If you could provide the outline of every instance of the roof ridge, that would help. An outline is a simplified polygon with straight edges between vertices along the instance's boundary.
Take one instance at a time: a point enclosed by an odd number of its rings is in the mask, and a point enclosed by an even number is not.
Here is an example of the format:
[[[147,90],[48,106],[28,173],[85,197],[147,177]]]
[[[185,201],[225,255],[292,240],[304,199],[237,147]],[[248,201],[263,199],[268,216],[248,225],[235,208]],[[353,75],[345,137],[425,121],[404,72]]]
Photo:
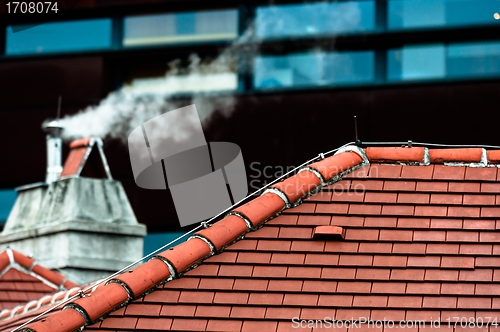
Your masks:
[[[45,284],[55,289],[60,291],[52,296],[47,294],[38,301],[42,301],[45,297],[50,296],[52,303],[57,300],[56,296],[79,287],[78,285],[69,280],[61,274],[44,267],[38,264],[35,259],[26,255],[9,247],[8,247],[0,253],[0,277],[13,267],[20,272],[33,276]],[[34,301],[30,301],[24,305],[19,305],[11,309],[5,309],[0,312],[0,319],[13,317],[16,314],[21,312],[23,313],[30,309],[38,309],[41,305],[46,304],[41,302],[34,308],[32,306]]]
[[[274,185],[260,196],[236,208],[215,224],[196,233],[183,243],[158,254],[142,265],[118,276],[97,287],[91,296],[87,296],[65,305],[62,309],[74,309],[72,310],[62,310],[42,320],[30,323],[21,330],[25,332],[58,331],[72,331],[100,320],[109,313],[150,292],[157,286],[181,276],[189,270],[196,267],[205,259],[221,252],[228,246],[243,238],[246,233],[259,229],[269,220],[278,215],[285,209],[299,205],[303,199],[317,192],[323,187],[339,180],[346,174],[367,164],[365,153],[362,149],[354,146],[347,150],[339,151],[334,155],[308,165],[296,174]]]
[[[16,270],[32,275],[43,282],[56,289],[68,289],[78,287],[77,284],[69,280],[61,274],[45,267],[37,263],[35,259],[11,248],[8,247],[0,253],[0,276],[4,274],[9,268],[16,268]]]
[[[369,161],[372,162],[386,162],[426,166],[432,164],[442,164],[450,166],[490,167],[500,167],[500,150],[487,150],[484,148],[475,147],[463,148],[451,148],[437,149],[424,147],[406,146],[400,147],[369,147],[364,150]]]

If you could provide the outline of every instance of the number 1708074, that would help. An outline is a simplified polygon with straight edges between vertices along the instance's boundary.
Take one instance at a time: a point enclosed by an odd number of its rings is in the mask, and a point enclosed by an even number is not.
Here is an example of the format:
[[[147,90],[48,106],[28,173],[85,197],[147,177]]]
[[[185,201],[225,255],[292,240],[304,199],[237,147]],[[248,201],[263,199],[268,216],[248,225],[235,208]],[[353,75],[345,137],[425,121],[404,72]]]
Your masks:
[[[10,14],[21,13],[25,14],[44,13],[57,13],[58,11],[57,2],[6,2],[7,9],[7,13]]]
[[[455,328],[459,327],[464,328],[479,328],[477,329],[485,328],[485,330],[490,326],[490,331],[494,328],[498,328],[499,325],[497,317],[491,317],[487,316],[474,318],[476,317],[459,317],[453,316],[455,317],[449,317],[445,320],[447,323],[448,327],[452,327]]]

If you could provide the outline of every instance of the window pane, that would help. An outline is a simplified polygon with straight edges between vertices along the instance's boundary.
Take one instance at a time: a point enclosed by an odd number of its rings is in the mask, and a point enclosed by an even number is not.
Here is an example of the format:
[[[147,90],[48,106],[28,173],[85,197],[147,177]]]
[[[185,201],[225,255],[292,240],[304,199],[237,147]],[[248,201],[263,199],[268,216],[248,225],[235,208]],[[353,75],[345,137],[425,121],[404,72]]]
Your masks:
[[[256,58],[255,63],[254,87],[258,89],[304,86],[314,86],[368,82],[373,81],[374,77],[374,52],[355,52],[335,53],[315,52],[317,53],[299,54],[292,54],[285,56],[261,56]]]
[[[19,31],[23,26],[15,26],[17,32],[13,32],[12,27],[7,27],[6,55],[11,55],[41,53],[47,53],[73,51],[92,50],[108,48],[111,46],[111,33],[112,25],[110,19],[97,19],[95,20],[75,21],[67,22],[45,23],[28,29]]]
[[[485,42],[481,43],[454,43],[447,46],[441,45],[433,45],[404,47],[400,49],[390,50],[388,53],[388,78],[390,81],[439,78],[481,77],[495,75],[500,75],[500,42]]]
[[[452,77],[461,77],[484,76],[496,75],[500,74],[500,42],[491,42],[487,43],[468,43],[452,44],[448,47],[447,56],[447,76]]]
[[[15,202],[17,195],[16,191],[12,189],[13,190],[7,190],[3,189],[1,190],[0,191],[0,224],[2,224],[6,221]]]
[[[216,40],[231,40],[236,38],[238,34],[238,16],[236,10],[221,10],[217,11],[167,14],[127,17],[124,21],[124,36],[123,45],[128,46],[147,45],[190,42],[196,42]]]
[[[428,46],[410,46],[395,50],[390,50],[388,53],[388,80],[392,81],[397,80],[427,79],[432,78],[440,78],[445,76],[445,47],[442,45],[432,45]]]
[[[399,29],[428,27],[469,25],[488,24],[500,24],[500,21],[494,19],[494,14],[500,11],[500,0],[396,0],[389,0],[388,5],[388,25],[389,29]]]
[[[256,36],[260,38],[316,35],[373,30],[375,26],[374,19],[375,8],[374,1],[351,1],[347,2],[329,3],[325,2],[306,4],[259,7],[256,12]]]

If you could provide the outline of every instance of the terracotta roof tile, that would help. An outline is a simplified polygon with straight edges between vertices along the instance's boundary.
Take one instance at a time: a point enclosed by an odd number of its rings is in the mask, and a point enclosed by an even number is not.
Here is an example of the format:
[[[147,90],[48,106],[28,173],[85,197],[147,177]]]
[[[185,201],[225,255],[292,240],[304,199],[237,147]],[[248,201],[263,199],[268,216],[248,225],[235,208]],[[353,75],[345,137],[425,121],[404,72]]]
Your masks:
[[[456,149],[429,149],[429,158],[432,163],[457,162],[467,163],[468,162],[480,162],[482,157],[483,149],[479,148],[460,148]]]
[[[352,148],[310,165],[297,175],[279,183],[263,195],[239,207],[220,222],[199,232],[186,242],[159,255],[154,259],[114,279],[117,283],[98,288],[91,297],[76,301],[92,321],[112,310],[128,303],[127,309],[111,315],[100,324],[87,326],[88,330],[107,329],[129,331],[138,330],[239,331],[293,331],[291,318],[320,319],[329,316],[336,319],[364,318],[401,320],[422,319],[427,321],[459,315],[479,316],[500,306],[491,294],[498,293],[496,282],[500,281],[500,237],[495,231],[499,226],[500,212],[496,206],[500,186],[497,181],[497,169],[489,166],[500,160],[499,153],[477,149],[368,148],[365,155],[359,149]],[[339,226],[345,229],[345,239],[312,239],[314,228]],[[324,186],[321,193],[308,197],[318,186]],[[29,327],[38,332],[41,323],[33,323]],[[341,172],[365,165],[347,175]],[[99,300],[108,293],[110,301]],[[367,158],[372,165],[362,164]],[[58,313],[45,320],[54,320]],[[431,331],[423,326],[419,331]]]
[[[241,318],[264,318],[266,311],[266,307],[259,307],[253,306],[251,307],[233,307],[230,314],[230,317]]]
[[[381,148],[376,147],[372,148],[366,148],[366,155],[370,162],[415,162],[424,163],[424,155],[425,153],[424,148],[403,148],[399,147],[385,148]]]
[[[426,166],[406,166],[402,168],[401,177],[401,178],[410,179],[415,179],[428,180],[432,179],[432,177],[434,170],[434,165],[430,165]]]
[[[241,320],[222,320],[210,319],[207,326],[206,331],[222,331],[222,330],[230,332],[235,332],[240,331],[243,323]]]
[[[271,187],[279,190],[287,196],[289,204],[294,204],[301,198],[321,185],[322,179],[320,178],[314,173],[308,170],[299,173],[295,176],[289,178]],[[237,211],[241,211],[242,207],[236,209]],[[264,218],[266,219],[270,216],[266,216]],[[259,201],[258,197],[255,201]],[[271,197],[275,197],[273,194]],[[260,198],[261,200],[264,198]]]
[[[401,165],[392,165],[376,164],[374,165],[370,165],[369,177],[371,178],[394,179],[400,178],[402,167]]]
[[[147,318],[143,317],[145,318],[139,318],[137,322],[136,328],[141,330],[156,331],[163,331],[170,328],[173,320],[169,318],[164,319],[154,318]]]
[[[498,150],[490,150],[488,151],[487,152],[487,157],[489,162],[493,164],[499,163],[500,161],[500,151]]]
[[[433,180],[464,180],[465,176],[465,167],[454,167],[450,168],[449,166],[437,165],[434,167]]]
[[[248,226],[242,218],[235,216],[229,216],[212,226],[197,233],[197,235],[201,236],[208,240],[215,246],[216,250],[220,250],[229,243],[233,242],[235,239],[248,230]]]
[[[468,167],[467,169],[466,167],[465,179],[468,180],[490,181],[495,181],[497,178],[497,171],[499,171],[495,168],[476,168]]]

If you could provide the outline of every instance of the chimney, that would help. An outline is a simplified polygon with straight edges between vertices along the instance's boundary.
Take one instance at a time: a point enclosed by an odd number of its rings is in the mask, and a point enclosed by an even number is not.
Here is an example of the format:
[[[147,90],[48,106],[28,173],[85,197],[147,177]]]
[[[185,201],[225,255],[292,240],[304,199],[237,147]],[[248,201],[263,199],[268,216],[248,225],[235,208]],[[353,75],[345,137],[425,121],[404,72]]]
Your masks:
[[[61,125],[51,122],[46,127],[49,132],[47,137],[48,159],[46,182],[17,188],[18,197],[0,236],[0,250],[7,246],[22,252],[32,254],[38,261],[51,268],[55,268],[84,284],[107,276],[141,258],[143,253],[143,238],[146,234],[146,226],[138,223],[121,183],[112,178],[102,147],[101,139],[92,137],[75,141],[70,144],[70,151],[63,167],[57,168],[60,163],[61,143],[60,139]]]
[[[52,121],[42,127],[47,133],[46,139],[47,151],[47,170],[45,183],[49,184],[57,180],[62,172],[62,142],[61,135],[63,128],[58,121]]]

